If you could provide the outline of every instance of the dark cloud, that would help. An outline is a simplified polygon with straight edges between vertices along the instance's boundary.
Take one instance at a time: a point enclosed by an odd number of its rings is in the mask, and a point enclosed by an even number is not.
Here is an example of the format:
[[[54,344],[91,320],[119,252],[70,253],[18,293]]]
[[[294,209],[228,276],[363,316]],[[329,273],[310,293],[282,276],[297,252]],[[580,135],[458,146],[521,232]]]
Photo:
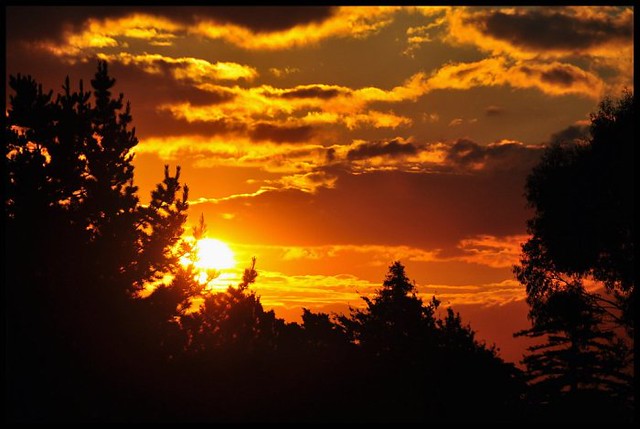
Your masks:
[[[384,142],[380,141],[363,143],[348,151],[347,156],[347,160],[356,160],[369,158],[377,156],[389,156],[391,157],[416,154],[418,149],[413,143],[401,143],[396,140],[392,140],[388,142]]]
[[[486,145],[481,145],[473,141],[466,139],[458,139],[450,148],[446,156],[446,162],[453,166],[465,169],[474,168],[482,169],[488,171],[529,171],[538,160],[542,150],[542,146],[529,146],[516,142],[503,142]]]
[[[548,83],[555,84],[561,86],[568,87],[572,85],[575,81],[583,79],[583,76],[576,75],[575,70],[567,67],[558,66],[546,71],[541,73],[541,80]]]
[[[126,15],[132,8],[99,6],[93,7],[61,6],[8,6],[6,10],[6,28],[7,40],[25,40],[58,39],[65,30],[75,31],[80,29],[83,23],[90,17],[117,17]]]
[[[490,105],[485,108],[485,115],[488,116],[499,116],[503,114],[504,113],[504,109],[500,106]]]
[[[588,75],[583,74],[580,69],[564,64],[556,64],[545,70],[534,68],[524,65],[518,67],[518,70],[528,76],[539,76],[540,81],[561,87],[570,87],[577,82],[590,83]]]
[[[257,32],[268,32],[287,29],[297,25],[325,20],[333,14],[335,8],[327,6],[307,6],[303,7],[283,6],[213,6],[209,7],[201,6],[11,6],[6,9],[6,23],[7,39],[16,40],[58,39],[65,30],[79,30],[89,18],[119,18],[135,12],[146,13],[167,18],[188,25],[193,25],[202,20],[212,20],[222,23],[231,23],[248,28]]]
[[[109,65],[109,73],[116,78],[116,84],[113,91],[124,93],[126,99],[131,101],[131,107],[135,125],[140,137],[187,134],[202,134],[215,135],[245,132],[247,128],[245,124],[236,123],[225,119],[214,121],[198,121],[190,123],[184,120],[176,118],[169,112],[165,110],[159,110],[158,106],[188,102],[193,106],[204,106],[227,102],[234,97],[232,93],[221,89],[216,91],[204,91],[184,82],[177,81],[167,73],[155,74],[149,74],[133,65],[127,65],[112,61]],[[91,62],[91,72],[84,75],[86,79],[95,73],[95,63]]]
[[[187,80],[183,82],[176,80],[171,72],[176,66],[159,60],[154,62],[160,71],[159,73],[148,73],[137,66],[132,64],[125,64],[115,61],[108,62],[110,74],[116,78],[118,86],[122,85],[120,91],[124,92],[126,96],[138,99],[148,99],[157,106],[169,102],[188,102],[195,106],[202,106],[229,102],[236,96],[232,91],[220,86],[202,90],[193,85]],[[97,65],[97,58],[92,64]]]
[[[623,40],[631,42],[633,37],[633,20],[629,19],[625,21],[616,20],[609,16],[605,18],[571,16],[564,13],[537,9],[513,14],[496,11],[473,15],[469,20],[477,25],[482,32],[497,39],[505,40],[516,46],[538,50],[554,49],[571,50],[585,49],[612,41]]]
[[[286,99],[297,98],[312,98],[329,99],[335,97],[341,93],[338,89],[326,89],[319,86],[311,86],[309,87],[300,88],[296,89],[288,90],[281,94],[281,97]]]
[[[239,7],[201,7],[195,8],[192,14],[196,19],[211,18],[217,21],[229,22],[252,29],[257,32],[268,32],[282,30],[293,27],[297,25],[322,21],[330,17],[333,13],[335,8],[327,6],[307,6],[303,7],[287,6],[254,6],[250,7],[243,6]],[[185,13],[184,8],[173,8],[179,9]]]
[[[453,73],[452,75],[454,78],[458,78],[462,80],[467,76],[473,73],[480,68],[479,67],[478,65],[472,65],[465,68],[464,68]]]
[[[250,130],[249,135],[252,140],[267,140],[279,143],[290,142],[297,142],[308,141],[314,134],[314,129],[310,126],[282,126],[266,123],[260,123]]]
[[[467,164],[480,161],[484,158],[484,151],[478,143],[465,139],[458,139],[450,148],[448,154],[447,152],[446,160],[455,164]]]
[[[321,188],[314,194],[292,189],[269,192],[250,198],[240,198],[209,205],[199,205],[197,210],[204,211],[207,218],[214,218],[215,213],[231,212],[238,215],[224,226],[229,232],[229,240],[237,242],[272,243],[275,236],[290,245],[355,244],[372,244],[372,236],[376,244],[414,246],[429,249],[455,249],[461,239],[482,234],[501,236],[525,233],[528,214],[523,196],[526,172],[509,172],[466,174],[436,173],[423,174],[395,171],[380,171],[356,175],[334,169],[338,179],[333,189]]]
[[[184,135],[204,136],[239,135],[245,134],[249,131],[247,125],[243,123],[221,119],[213,121],[202,121],[188,122],[185,120],[174,117],[171,113],[154,109],[136,109],[135,106],[132,110],[136,125],[137,135],[140,137],[165,137],[175,135],[183,136]]]
[[[549,141],[552,144],[573,143],[577,141],[583,141],[589,138],[589,127],[586,125],[572,125],[562,130],[552,134]]]
[[[336,154],[336,150],[333,148],[329,148],[326,152],[326,162],[329,163],[333,162],[334,161],[336,157],[335,152]]]

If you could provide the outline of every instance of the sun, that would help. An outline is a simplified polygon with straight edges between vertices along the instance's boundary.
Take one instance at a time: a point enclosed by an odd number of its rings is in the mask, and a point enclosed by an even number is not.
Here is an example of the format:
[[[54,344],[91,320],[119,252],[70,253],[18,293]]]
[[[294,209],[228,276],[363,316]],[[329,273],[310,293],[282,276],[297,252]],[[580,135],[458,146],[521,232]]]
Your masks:
[[[197,241],[195,245],[196,257],[194,263],[195,267],[206,270],[209,269],[220,270],[233,268],[236,264],[233,252],[227,244],[217,239],[205,238]]]

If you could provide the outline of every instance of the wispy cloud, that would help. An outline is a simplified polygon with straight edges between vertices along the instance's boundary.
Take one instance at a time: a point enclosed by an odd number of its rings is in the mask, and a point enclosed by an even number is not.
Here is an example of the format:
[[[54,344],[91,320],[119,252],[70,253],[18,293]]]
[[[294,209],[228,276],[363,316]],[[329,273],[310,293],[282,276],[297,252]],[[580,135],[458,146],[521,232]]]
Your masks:
[[[461,256],[454,257],[454,259],[466,262],[497,268],[509,268],[518,263],[521,252],[521,245],[530,237],[527,235],[518,235],[503,237],[499,237],[487,235],[475,236],[463,240],[459,243],[458,248],[465,253]]]
[[[333,188],[338,181],[337,174],[356,174],[385,171],[400,171],[414,173],[448,173],[464,174],[497,171],[528,171],[539,158],[543,146],[526,145],[521,142],[504,140],[484,145],[466,139],[444,142],[416,142],[413,138],[406,139],[398,136],[392,139],[375,141],[354,140],[348,144],[325,146],[320,142],[315,143],[313,139],[291,143],[278,141],[272,137],[256,144],[255,139],[242,132],[229,131],[219,136],[191,135],[143,138],[135,149],[138,154],[152,154],[167,162],[188,158],[196,169],[229,166],[257,168],[266,172],[279,174],[278,178],[257,180],[261,192],[247,196],[258,196],[265,192],[286,189],[297,189],[307,192],[314,192],[321,188]]]
[[[98,53],[98,58],[113,62],[119,62],[126,65],[134,65],[151,74],[162,74],[166,71],[170,71],[171,76],[177,80],[184,80],[195,84],[223,80],[236,80],[243,79],[249,81],[259,76],[257,70],[252,67],[232,62],[218,62],[212,63],[206,60],[190,57],[173,58],[159,54],[133,54],[126,52],[121,52],[117,54],[110,54]]]
[[[309,308],[315,311],[331,305],[341,305],[361,308],[365,306],[362,296],[372,297],[381,286],[381,282],[372,282],[350,274],[322,275],[318,274],[302,275],[291,275],[278,271],[258,270],[258,280],[252,288],[260,295],[261,301],[267,308],[280,307],[291,309]],[[501,282],[472,285],[417,284],[421,299],[427,301],[433,296],[439,299],[445,307],[463,305],[500,306],[525,299],[526,295],[523,287],[516,280],[505,280]],[[210,283],[212,290],[224,290],[227,286],[235,284],[241,279],[240,269]]]
[[[427,285],[419,286],[419,290],[426,296],[435,295],[446,306],[469,305],[479,305],[487,307],[496,305],[500,306],[515,302],[525,300],[526,294],[524,287],[515,280],[505,280],[501,282],[475,285]]]
[[[123,17],[101,19],[97,18],[89,18],[82,25],[80,31],[67,30],[62,36],[63,42],[44,40],[35,44],[59,57],[65,58],[70,61],[90,57],[105,48],[120,47],[128,47],[127,39],[143,40],[154,46],[167,46],[171,45],[182,29],[182,25],[178,24],[167,18],[141,13],[134,13]]]
[[[374,103],[398,103],[406,101],[414,101],[425,93],[424,74],[419,72],[401,84],[388,90],[375,87],[368,87],[353,89],[345,86],[321,84],[301,85],[289,88],[279,88],[268,85],[262,85],[248,88],[239,86],[230,87],[209,83],[196,84],[199,89],[216,93],[225,93],[233,96],[227,101],[209,105],[194,105],[188,102],[160,105],[159,109],[170,112],[175,118],[191,122],[210,122],[222,120],[251,124],[260,121],[277,121],[292,126],[334,124],[341,124],[351,129],[369,126],[376,128],[395,128],[411,124],[411,118],[398,115],[391,111],[382,111],[369,108]]]
[[[154,154],[165,160],[172,160],[191,155],[195,157],[194,166],[201,167],[225,166],[232,162],[237,166],[262,168],[266,171],[285,173],[309,172],[313,167],[325,164],[326,150],[322,145],[310,143],[304,144],[274,143],[267,142],[257,145],[249,138],[238,136],[231,141],[227,137],[191,136],[182,136],[152,137],[143,139],[135,149],[135,153],[149,153]]]
[[[262,32],[256,32],[246,27],[209,19],[204,19],[197,25],[188,30],[192,33],[212,39],[221,39],[236,46],[249,50],[278,50],[313,45],[330,38],[363,38],[375,33],[391,23],[395,13],[401,8],[372,6],[370,7],[340,7],[328,18],[319,22],[313,22],[297,25],[291,28],[278,31]]]
[[[456,255],[444,255],[441,249],[425,249],[403,245],[348,245],[342,244],[315,246],[248,245],[237,245],[243,253],[250,254],[270,253],[276,258],[288,261],[298,260],[303,261],[321,260],[330,263],[339,260],[364,260],[368,266],[382,267],[387,266],[394,261],[400,260],[404,262],[427,263],[461,262],[486,266],[492,268],[510,268],[518,262],[521,251],[521,246],[530,236],[520,234],[510,236],[502,236],[482,235],[469,237],[462,240],[456,246],[459,251]],[[363,257],[357,259],[353,256]]]
[[[441,89],[452,89],[463,90],[476,87],[509,86],[519,89],[534,88],[552,96],[558,96],[570,94],[576,94],[598,99],[603,94],[604,82],[596,75],[571,64],[555,62],[546,63],[533,61],[517,62],[509,61],[503,57],[493,57],[474,62],[447,64],[436,71],[428,80],[426,85],[430,90]]]
[[[275,76],[279,78],[287,76],[293,74],[302,72],[299,68],[295,67],[286,67],[282,68],[272,67],[273,68],[269,68],[269,72]]]

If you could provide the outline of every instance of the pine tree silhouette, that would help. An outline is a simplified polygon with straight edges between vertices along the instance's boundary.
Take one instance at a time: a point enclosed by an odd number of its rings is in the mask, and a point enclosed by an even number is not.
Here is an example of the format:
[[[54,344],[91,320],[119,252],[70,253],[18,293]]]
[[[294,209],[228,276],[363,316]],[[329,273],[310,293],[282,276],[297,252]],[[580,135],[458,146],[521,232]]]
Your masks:
[[[167,172],[149,207],[140,206],[133,180],[132,148],[137,144],[128,103],[124,108],[122,95],[114,99],[110,93],[115,81],[109,76],[106,62],[99,62],[97,73],[92,81],[93,99],[80,82],[79,91],[72,91],[68,77],[55,100],[30,76],[10,77],[11,96],[7,115],[5,156],[7,169],[5,180],[6,269],[5,282],[7,302],[7,367],[12,416],[17,419],[39,420],[92,418],[111,405],[115,415],[128,407],[113,392],[122,375],[133,371],[137,361],[151,354],[139,346],[146,336],[136,316],[143,302],[132,298],[144,285],[156,279],[163,270],[171,271],[177,262],[174,248],[182,233],[187,209],[186,192],[179,198],[179,176],[171,177]]]
[[[462,319],[449,308],[445,320],[435,317],[440,303],[435,297],[426,305],[417,295],[415,284],[409,280],[401,263],[397,261],[390,266],[382,287],[373,298],[363,297],[367,307],[361,310],[353,309],[350,315],[340,317],[339,322],[349,338],[364,351],[364,361],[370,365],[367,370],[369,381],[365,384],[371,413],[384,420],[450,420],[454,421],[477,420],[476,412],[490,412],[493,420],[514,418],[507,406],[517,401],[522,387],[518,372],[513,365],[507,364],[497,356],[497,350],[477,341],[471,328],[462,324]],[[466,415],[450,416],[454,408],[462,402],[473,413]],[[404,391],[401,398],[387,393]],[[495,389],[488,389],[488,383],[492,383]]]

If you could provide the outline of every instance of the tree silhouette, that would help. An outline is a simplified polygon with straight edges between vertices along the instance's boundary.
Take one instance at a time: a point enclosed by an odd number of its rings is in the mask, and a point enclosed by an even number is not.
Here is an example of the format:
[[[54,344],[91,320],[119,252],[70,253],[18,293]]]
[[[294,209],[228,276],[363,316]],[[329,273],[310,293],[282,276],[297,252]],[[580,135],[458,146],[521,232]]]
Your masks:
[[[523,358],[530,384],[529,399],[542,407],[541,415],[556,418],[560,415],[569,420],[593,420],[606,416],[607,420],[625,419],[627,415],[624,409],[630,405],[632,377],[625,370],[629,368],[630,358],[628,346],[615,335],[613,331],[603,329],[603,310],[592,302],[593,297],[583,293],[581,285],[571,285],[547,295],[545,304],[538,307],[533,315],[534,328],[519,333],[533,338],[546,337],[546,343],[529,347],[530,354]],[[617,408],[615,417],[610,415],[611,408]],[[587,405],[593,405],[595,409],[585,410]]]
[[[536,265],[542,264],[551,271],[584,277],[590,276],[603,283],[622,313],[622,321],[628,329],[633,330],[633,312],[635,297],[633,218],[633,153],[634,149],[633,128],[635,109],[634,98],[632,92],[625,92],[618,101],[607,98],[600,103],[598,111],[591,115],[590,139],[581,143],[571,142],[560,142],[549,147],[526,181],[526,197],[535,214],[528,222],[528,229],[536,243]],[[527,263],[527,248],[524,248],[523,268]]]
[[[628,419],[632,395],[632,376],[633,308],[635,300],[633,257],[633,120],[635,105],[632,93],[626,91],[619,100],[606,99],[600,103],[598,112],[591,115],[591,139],[580,142],[562,142],[551,145],[527,179],[526,198],[535,211],[533,218],[528,221],[528,229],[532,236],[523,246],[520,264],[514,267],[515,276],[526,288],[531,328],[515,335],[544,339],[543,344],[531,347],[524,361],[532,388],[528,399],[547,409],[548,418],[609,418],[608,410],[615,408],[615,414]],[[582,408],[598,401],[610,404],[590,409],[591,413],[583,413]],[[586,287],[595,282],[595,287]]]
[[[509,406],[518,401],[521,387],[518,370],[497,357],[497,350],[477,341],[471,328],[462,324],[462,319],[449,308],[445,320],[435,317],[440,303],[435,297],[426,305],[417,295],[415,284],[408,279],[403,264],[396,261],[390,267],[382,286],[373,298],[362,297],[367,306],[362,310],[353,309],[350,315],[338,317],[339,323],[349,338],[362,349],[368,368],[368,382],[364,383],[371,413],[381,419],[397,420],[401,414],[405,420],[476,420],[479,412],[488,413],[495,419],[513,419]],[[451,416],[452,411],[462,402],[470,414]],[[388,392],[402,392],[403,396],[396,396]]]
[[[344,317],[340,319],[348,336],[362,347],[378,356],[398,353],[405,354],[410,348],[422,346],[424,342],[434,338],[435,322],[433,315],[439,304],[435,297],[429,305],[424,305],[422,301],[416,294],[417,290],[405,274],[405,267],[397,260],[390,267],[382,287],[373,298],[363,297],[367,307],[363,310],[354,309],[350,317]]]
[[[254,257],[251,267],[244,271],[242,282],[236,287],[231,286],[224,292],[203,294],[204,300],[198,311],[182,318],[183,325],[188,332],[189,340],[188,347],[197,351],[214,350],[224,349],[227,354],[235,356],[246,354],[251,354],[275,348],[273,341],[277,338],[275,312],[271,311],[265,311],[254,291],[249,290],[249,286],[256,281],[257,275]]]
[[[306,339],[304,346],[309,347],[316,353],[332,354],[347,346],[348,339],[344,332],[327,313],[314,313],[308,309],[303,308],[302,321],[302,326]]]
[[[106,62],[99,62],[97,72],[91,82],[93,93],[85,91],[81,80],[78,91],[72,91],[68,77],[56,99],[30,76],[11,76],[8,83],[13,91],[7,111],[5,157],[6,166],[4,207],[6,231],[5,247],[6,257],[5,286],[7,302],[7,368],[13,415],[18,418],[85,418],[97,408],[88,404],[110,399],[113,375],[131,370],[131,365],[149,354],[137,345],[146,337],[136,316],[143,301],[131,299],[144,285],[157,279],[161,272],[174,270],[177,261],[175,249],[186,217],[186,188],[180,198],[179,170],[173,178],[165,169],[165,179],[154,192],[150,206],[140,205],[133,181],[132,149],[137,143],[128,104],[124,107],[122,94],[114,98],[111,93],[115,80],[109,76]]]

